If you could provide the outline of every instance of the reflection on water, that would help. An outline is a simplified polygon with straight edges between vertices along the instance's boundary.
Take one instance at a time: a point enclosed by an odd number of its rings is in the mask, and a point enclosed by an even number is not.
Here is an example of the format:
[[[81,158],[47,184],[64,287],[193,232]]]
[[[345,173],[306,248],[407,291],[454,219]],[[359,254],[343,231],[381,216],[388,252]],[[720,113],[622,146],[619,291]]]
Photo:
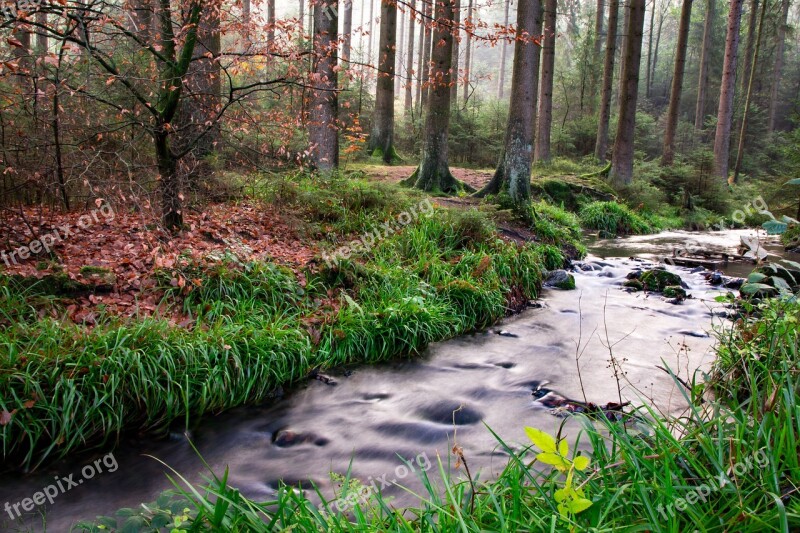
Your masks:
[[[671,232],[659,235],[595,242],[591,247],[596,269],[575,272],[578,291],[544,291],[542,308],[531,309],[504,322],[501,336],[498,328],[433,345],[420,357],[362,369],[336,376],[336,386],[312,379],[272,404],[237,409],[203,420],[192,432],[193,443],[216,472],[230,468],[230,482],[252,498],[268,500],[281,480],[307,488],[314,482],[329,497],[336,487],[328,472],[345,473],[352,459],[352,474],[366,483],[379,479],[384,493],[394,495],[396,505],[413,503],[407,494],[392,484],[404,459],[440,457],[447,465],[455,435],[472,468],[484,479],[496,474],[505,464],[506,456],[484,425],[488,425],[511,445],[524,444],[523,426],[532,425],[555,433],[562,422],[531,394],[545,387],[567,397],[602,404],[618,400],[618,392],[610,371],[608,343],[614,344],[614,357],[624,359],[625,380],[621,393],[623,400],[652,402],[664,412],[679,413],[685,407],[683,397],[672,380],[655,365],[667,365],[685,377],[695,368],[707,368],[713,358],[712,323],[720,308],[713,298],[720,293],[687,269],[669,268],[683,277],[693,298],[674,306],[658,295],[626,292],[620,289],[627,273],[642,264],[627,256],[654,257],[669,254],[678,243],[693,243],[715,249],[734,249],[739,243],[739,232],[701,234]],[[128,440],[114,452],[120,469],[95,478],[60,496],[48,510],[47,521],[49,531],[66,531],[72,522],[151,501],[164,489],[171,488],[162,465],[145,454],[157,457],[194,481],[200,481],[203,467],[185,438],[159,441],[146,438]],[[71,474],[95,459],[87,456],[60,463],[33,475],[10,474],[0,478],[0,505],[25,499],[52,482],[53,476]],[[562,431],[574,439],[579,429],[578,422],[568,419]],[[576,342],[585,350],[580,361],[583,391],[576,368]],[[404,485],[421,488],[413,475],[402,478]],[[41,531],[41,518],[29,517],[28,526]],[[16,528],[5,515],[0,520],[0,529]]]

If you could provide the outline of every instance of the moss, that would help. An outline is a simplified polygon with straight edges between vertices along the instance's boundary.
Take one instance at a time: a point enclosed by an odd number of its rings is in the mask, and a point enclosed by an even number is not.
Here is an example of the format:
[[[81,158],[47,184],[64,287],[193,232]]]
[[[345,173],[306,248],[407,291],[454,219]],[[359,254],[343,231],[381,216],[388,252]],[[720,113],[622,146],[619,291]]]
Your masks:
[[[641,282],[648,291],[655,292],[663,292],[667,287],[674,286],[680,287],[682,282],[679,276],[666,270],[656,269],[643,273],[641,277]]]
[[[633,291],[640,291],[644,290],[644,284],[637,279],[629,279],[623,282],[623,286],[632,290]]]
[[[681,287],[677,285],[672,285],[664,288],[662,293],[664,297],[673,298],[686,298],[687,294],[685,290]]]
[[[785,232],[781,236],[781,241],[787,250],[795,248],[800,247],[800,225],[796,224],[790,224],[787,228]]]
[[[572,274],[568,274],[567,278],[563,281],[555,284],[554,286],[559,289],[566,290],[574,290],[576,287],[575,279]]]

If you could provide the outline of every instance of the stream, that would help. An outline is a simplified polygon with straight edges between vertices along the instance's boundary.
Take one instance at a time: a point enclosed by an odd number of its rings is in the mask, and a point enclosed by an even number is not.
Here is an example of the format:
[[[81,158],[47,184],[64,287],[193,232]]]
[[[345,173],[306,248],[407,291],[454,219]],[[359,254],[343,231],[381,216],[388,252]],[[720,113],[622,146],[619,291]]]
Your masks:
[[[421,357],[368,367],[333,376],[336,385],[313,379],[291,390],[283,398],[262,406],[238,408],[203,420],[190,436],[203,458],[218,475],[230,468],[229,483],[256,500],[269,500],[281,481],[308,488],[314,483],[330,498],[337,485],[328,472],[345,473],[352,460],[352,476],[382,489],[397,506],[414,503],[394,482],[419,490],[420,482],[399,457],[436,479],[437,456],[446,465],[456,462],[451,452],[454,440],[463,450],[472,473],[485,480],[499,473],[508,460],[488,426],[512,446],[525,445],[524,425],[555,432],[564,419],[554,414],[551,407],[564,397],[602,404],[618,401],[618,388],[609,365],[609,342],[625,373],[621,388],[622,399],[638,404],[646,401],[666,413],[679,414],[686,406],[678,385],[655,365],[668,366],[682,377],[690,380],[695,369],[708,370],[714,358],[712,329],[724,324],[725,308],[714,300],[721,290],[709,285],[701,275],[684,268],[667,267],[681,276],[691,297],[677,306],[657,294],[628,293],[620,288],[627,274],[644,263],[632,257],[654,260],[687,243],[716,251],[735,251],[741,235],[753,235],[753,229],[704,233],[675,232],[591,242],[587,270],[575,269],[577,291],[544,290],[539,307],[530,309],[488,330],[431,345]],[[114,465],[104,464],[103,471],[14,522],[5,509],[0,516],[0,531],[34,530],[65,531],[75,522],[154,500],[160,492],[173,487],[163,474],[168,470],[151,455],[195,482],[206,472],[185,435],[174,435],[167,440],[130,439],[113,451]],[[29,475],[7,474],[0,477],[0,507],[22,501],[53,482],[56,476],[81,478],[81,468],[106,455],[102,453],[63,461]],[[573,440],[580,428],[578,420],[567,419],[564,431]],[[726,275],[744,276],[753,265],[731,265]],[[580,378],[576,368],[576,342],[581,341]],[[767,244],[767,249],[783,254],[779,245]],[[455,476],[463,476],[463,470],[451,469]]]

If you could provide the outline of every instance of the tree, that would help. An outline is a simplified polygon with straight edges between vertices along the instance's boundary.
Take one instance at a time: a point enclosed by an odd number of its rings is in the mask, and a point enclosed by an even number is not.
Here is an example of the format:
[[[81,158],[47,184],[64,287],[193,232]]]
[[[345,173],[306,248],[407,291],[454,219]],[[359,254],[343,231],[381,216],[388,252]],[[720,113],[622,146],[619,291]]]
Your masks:
[[[743,94],[747,92],[754,53],[759,6],[759,0],[750,0],[749,6],[747,35],[745,49],[741,79],[740,89]]]
[[[735,91],[736,66],[737,60],[739,37],[743,0],[731,0],[730,10],[728,19],[724,60],[714,147],[714,162],[716,175],[727,181],[728,175],[730,144],[730,136],[733,113],[733,103]]]
[[[466,32],[465,54],[464,65],[463,109],[467,108],[470,92],[471,56],[473,25],[473,8],[474,0],[468,0],[468,4],[467,17],[465,22]]]
[[[692,6],[692,0],[683,0],[681,10],[673,78],[667,115],[667,121],[664,140],[662,162],[662,166],[670,166],[674,163],[675,137],[677,128],[685,67]]]
[[[540,88],[539,93],[536,139],[534,158],[534,162],[548,162],[551,158],[550,146],[552,121],[552,105],[555,59],[556,27],[556,20],[557,0],[545,0],[544,9],[544,37],[542,49]]]
[[[423,16],[421,22],[424,31],[421,31],[421,40],[424,32],[424,38],[421,42],[419,68],[419,78],[417,94],[417,104],[421,110],[426,108],[427,104],[427,99],[430,70],[432,29],[430,22],[432,15],[432,7],[431,3],[436,0],[420,0],[423,4]]]
[[[409,9],[409,15],[408,50],[406,60],[406,72],[407,78],[405,81],[405,100],[404,105],[406,113],[410,113],[412,109],[412,84],[414,69],[413,71],[415,31],[415,18],[414,16],[416,0],[410,0]]]
[[[493,179],[476,195],[496,194],[500,192],[507,192],[518,207],[530,202],[531,155],[534,131],[534,116],[539,66],[539,45],[537,41],[542,25],[540,0],[519,0],[517,11],[517,27],[513,65],[509,115],[505,136],[504,146]]]
[[[770,95],[768,107],[768,131],[771,132],[775,130],[777,108],[778,104],[778,96],[783,70],[785,43],[788,15],[790,4],[790,0],[782,0],[781,7],[781,17],[776,35],[775,50],[775,59],[771,83]]]
[[[342,54],[341,61],[344,63],[349,63],[351,58],[352,44],[352,25],[353,3],[351,0],[345,0],[343,20],[343,33]],[[349,65],[345,65],[346,68]]]
[[[377,84],[375,106],[371,133],[368,144],[368,151],[374,157],[380,157],[385,163],[390,164],[398,158],[393,144],[394,130],[394,86],[397,26],[397,3],[393,0],[381,0],[381,12]]]
[[[749,113],[753,94],[754,83],[760,50],[763,31],[763,27],[767,4],[767,0],[764,0],[762,5],[759,19],[756,40],[754,47],[753,56],[751,60],[750,70],[747,76],[746,95],[740,130],[737,154],[734,170],[733,181],[737,183],[743,159],[744,145],[747,129]]]
[[[599,76],[598,78],[599,62],[601,57],[603,41],[604,31],[605,0],[597,0],[595,16],[594,41],[594,56],[591,64],[592,68],[590,80],[591,82],[590,94],[591,98],[591,112],[594,113],[597,102],[597,95]]]
[[[612,183],[618,186],[628,185],[632,182],[633,172],[634,139],[639,80],[645,9],[645,0],[629,0],[629,7],[628,24],[626,28],[625,51],[621,75],[623,90],[620,96],[619,117],[609,176]]]
[[[598,120],[598,129],[595,148],[595,158],[602,162],[607,161],[608,135],[613,85],[614,66],[616,50],[619,4],[619,0],[609,0],[608,29],[607,33],[602,86]]]
[[[715,0],[707,0],[706,7],[706,12],[700,57],[698,88],[695,113],[695,128],[699,130],[702,129],[705,119],[705,105],[706,95],[709,79],[709,65],[713,34],[713,25],[715,14]]]
[[[339,155],[337,117],[338,113],[337,51],[338,43],[338,0],[316,0],[313,6],[313,57],[312,80],[314,87],[310,111],[312,118],[309,122],[309,134],[311,161],[318,170],[328,172],[338,168]]]
[[[460,59],[459,55],[460,27],[460,0],[454,0],[454,34],[452,68],[453,68],[453,82],[450,89],[451,93],[450,97],[451,101],[451,105],[454,110],[457,110],[458,91],[459,63]]]
[[[275,0],[267,0],[267,43],[270,47],[274,45],[275,39],[276,13],[275,12]]]
[[[455,193],[467,187],[455,179],[450,171],[448,161],[448,141],[450,110],[450,85],[452,81],[452,49],[454,28],[453,23],[453,5],[451,0],[437,0],[434,21],[432,60],[433,70],[430,92],[426,104],[426,115],[421,163],[412,175],[402,183],[430,192]]]
[[[501,46],[501,54],[499,72],[498,76],[497,95],[498,100],[502,99],[504,95],[506,60],[508,44],[508,40],[504,39]],[[510,0],[505,0],[504,5],[504,27],[508,27],[509,21],[509,16]]]

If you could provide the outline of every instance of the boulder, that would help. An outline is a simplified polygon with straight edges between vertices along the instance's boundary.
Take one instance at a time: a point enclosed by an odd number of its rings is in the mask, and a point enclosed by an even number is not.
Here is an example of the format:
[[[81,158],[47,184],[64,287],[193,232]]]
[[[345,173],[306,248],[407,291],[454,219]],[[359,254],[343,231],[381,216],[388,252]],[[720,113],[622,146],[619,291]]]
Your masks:
[[[564,270],[554,270],[549,273],[544,285],[548,287],[556,288],[566,290],[576,289],[575,280],[573,275]]]

